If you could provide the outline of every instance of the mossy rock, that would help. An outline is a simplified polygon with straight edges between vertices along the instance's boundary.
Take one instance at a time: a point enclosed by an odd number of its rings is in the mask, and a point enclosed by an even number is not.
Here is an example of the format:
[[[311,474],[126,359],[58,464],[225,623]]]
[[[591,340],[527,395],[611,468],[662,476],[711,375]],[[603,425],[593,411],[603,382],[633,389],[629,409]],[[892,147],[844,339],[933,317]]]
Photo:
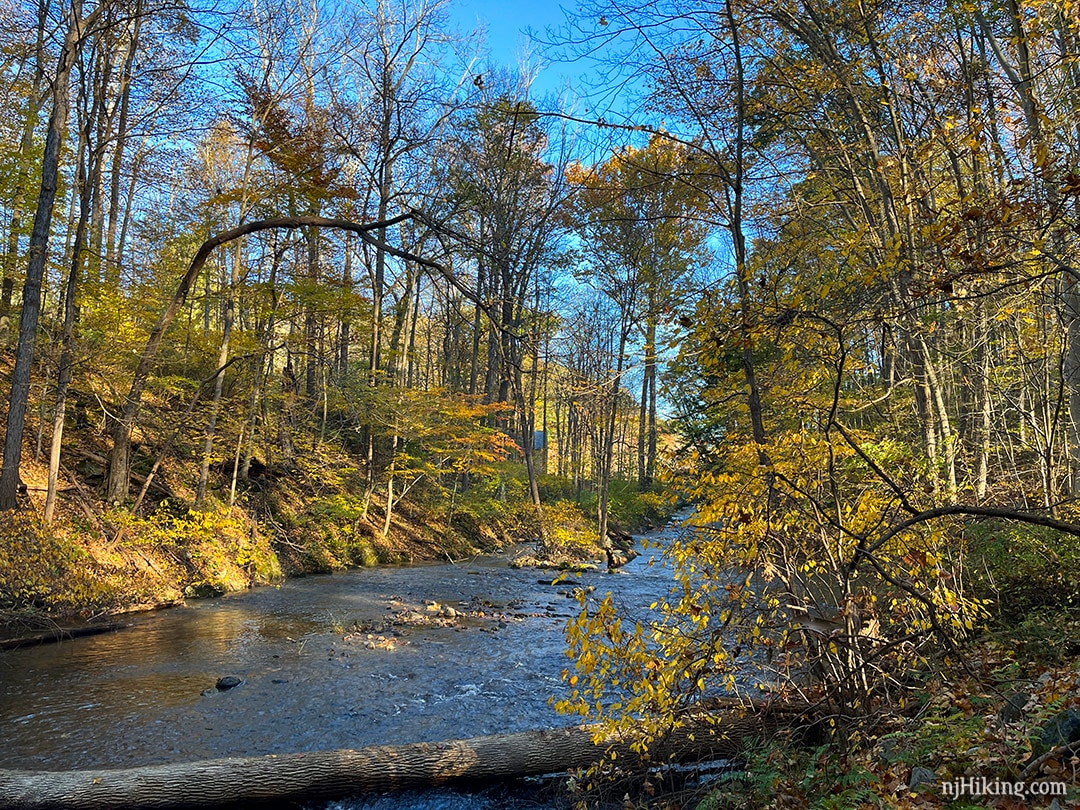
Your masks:
[[[346,544],[345,553],[350,565],[362,567],[371,567],[381,563],[380,554],[366,538],[357,537]]]
[[[207,580],[196,583],[188,584],[183,590],[184,598],[215,598],[224,595],[225,591],[219,584]]]
[[[1061,712],[1049,720],[1040,730],[1036,748],[1038,752],[1046,751],[1062,745],[1071,744],[1080,741],[1080,710],[1070,708]]]

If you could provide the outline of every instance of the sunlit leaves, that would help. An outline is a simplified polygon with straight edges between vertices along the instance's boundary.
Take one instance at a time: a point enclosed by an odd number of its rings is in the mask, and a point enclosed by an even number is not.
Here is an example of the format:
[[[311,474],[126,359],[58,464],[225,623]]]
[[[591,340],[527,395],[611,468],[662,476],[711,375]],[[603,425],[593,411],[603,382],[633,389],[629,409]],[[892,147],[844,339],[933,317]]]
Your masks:
[[[370,420],[379,434],[387,438],[397,437],[397,449],[393,461],[396,475],[439,476],[443,474],[473,473],[479,475],[491,474],[498,463],[521,453],[516,443],[506,432],[485,425],[484,421],[507,410],[505,405],[479,403],[478,398],[438,391],[421,391],[399,387],[357,387],[356,396],[364,406],[365,418]]]

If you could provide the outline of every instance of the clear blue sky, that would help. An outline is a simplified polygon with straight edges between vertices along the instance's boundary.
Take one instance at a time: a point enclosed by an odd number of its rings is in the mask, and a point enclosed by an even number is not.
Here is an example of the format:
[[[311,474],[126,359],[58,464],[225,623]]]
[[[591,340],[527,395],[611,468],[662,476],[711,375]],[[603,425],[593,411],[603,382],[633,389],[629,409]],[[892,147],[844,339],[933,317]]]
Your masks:
[[[487,29],[486,46],[490,52],[492,65],[516,67],[523,52],[530,53],[533,61],[543,57],[541,45],[528,46],[530,36],[525,32],[530,30],[539,38],[546,40],[549,28],[559,28],[567,22],[564,9],[571,10],[576,6],[574,0],[567,0],[561,3],[554,0],[454,0],[451,10],[452,17],[462,29],[469,30],[482,26]],[[565,81],[573,80],[579,69],[575,65],[555,64],[544,67],[533,89],[540,94],[559,90]]]

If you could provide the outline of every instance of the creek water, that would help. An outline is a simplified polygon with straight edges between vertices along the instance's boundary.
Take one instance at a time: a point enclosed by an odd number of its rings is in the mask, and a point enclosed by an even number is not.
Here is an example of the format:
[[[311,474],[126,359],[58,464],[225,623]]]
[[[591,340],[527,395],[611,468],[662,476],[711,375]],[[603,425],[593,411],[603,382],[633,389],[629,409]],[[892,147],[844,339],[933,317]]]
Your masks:
[[[568,594],[576,587],[595,586],[599,594],[609,590],[627,607],[639,613],[672,587],[671,573],[662,563],[650,564],[665,537],[683,529],[674,524],[648,536],[651,548],[616,574],[590,571],[553,586],[538,569],[510,569],[504,556],[479,557],[462,563],[364,569],[334,575],[303,578],[137,618],[129,628],[113,633],[0,653],[0,768],[60,770],[137,765],[438,740],[551,727],[571,721],[555,714],[548,700],[563,693],[561,671],[568,666],[562,629],[578,605]],[[496,790],[462,794],[439,790],[392,797],[369,797],[333,804],[333,808],[456,810],[547,806],[539,798]],[[225,692],[214,688],[218,677],[239,677],[243,684]]]

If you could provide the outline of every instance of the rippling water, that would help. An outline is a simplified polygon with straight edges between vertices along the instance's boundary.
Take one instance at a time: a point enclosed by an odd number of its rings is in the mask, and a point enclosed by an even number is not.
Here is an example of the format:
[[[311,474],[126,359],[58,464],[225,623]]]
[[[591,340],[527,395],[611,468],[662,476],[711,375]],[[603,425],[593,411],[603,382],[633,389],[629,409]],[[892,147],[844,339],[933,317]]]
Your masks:
[[[598,591],[613,590],[626,603],[642,609],[670,588],[671,573],[638,557],[619,574],[589,573],[555,586],[539,583],[541,571],[509,569],[504,558],[484,557],[460,564],[371,569],[302,579],[146,616],[120,632],[0,654],[0,768],[57,770],[130,766],[238,755],[256,755],[441,740],[549,727],[568,722],[551,711],[549,698],[562,692],[561,671],[566,665],[562,628],[577,605],[564,593],[576,585],[596,585]],[[343,806],[368,810],[408,807],[447,810],[540,806],[534,799],[497,792],[423,792],[410,799],[371,797]],[[436,625],[392,625],[391,618],[410,612],[435,621]],[[244,684],[225,693],[213,689],[217,678],[238,675]],[[449,606],[460,616],[441,620]]]

